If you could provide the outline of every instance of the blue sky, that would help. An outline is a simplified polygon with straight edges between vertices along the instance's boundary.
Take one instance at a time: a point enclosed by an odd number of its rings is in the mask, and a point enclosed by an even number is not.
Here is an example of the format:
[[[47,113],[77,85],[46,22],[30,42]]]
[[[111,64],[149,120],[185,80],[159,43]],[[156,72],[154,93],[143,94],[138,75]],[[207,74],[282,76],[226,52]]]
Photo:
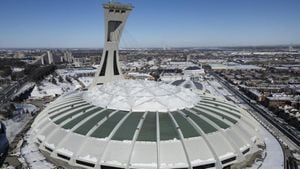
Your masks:
[[[132,3],[135,7],[128,20],[121,42],[121,47],[196,47],[219,46],[231,46],[300,44],[300,0],[119,0],[119,2]],[[0,0],[0,47],[77,47],[86,48],[103,47],[103,12],[101,4],[108,1],[100,0]]]

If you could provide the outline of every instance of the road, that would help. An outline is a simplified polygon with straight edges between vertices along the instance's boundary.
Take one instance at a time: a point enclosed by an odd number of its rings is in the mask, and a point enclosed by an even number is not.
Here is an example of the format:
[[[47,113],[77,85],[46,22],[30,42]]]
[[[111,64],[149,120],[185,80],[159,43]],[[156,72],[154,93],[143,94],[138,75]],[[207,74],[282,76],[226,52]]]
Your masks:
[[[285,168],[288,169],[297,169],[297,166],[296,166],[291,154],[282,143],[282,141],[286,143],[291,149],[295,150],[299,150],[300,142],[299,138],[295,135],[289,131],[286,125],[280,125],[277,121],[274,116],[271,116],[271,114],[257,105],[257,104],[252,102],[249,98],[244,95],[238,90],[232,86],[225,80],[218,75],[212,72],[211,74],[225,87],[234,94],[241,100],[251,108],[254,110],[253,112],[258,119],[269,128],[268,130],[280,141],[285,155]]]

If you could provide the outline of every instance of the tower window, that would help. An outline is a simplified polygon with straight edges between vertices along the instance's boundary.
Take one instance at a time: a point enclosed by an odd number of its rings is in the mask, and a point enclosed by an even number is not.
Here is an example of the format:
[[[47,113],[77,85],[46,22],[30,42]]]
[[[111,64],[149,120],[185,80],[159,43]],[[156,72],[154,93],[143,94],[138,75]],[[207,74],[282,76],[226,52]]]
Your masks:
[[[114,11],[117,13],[118,13],[121,11],[119,10]]]
[[[104,62],[103,63],[99,76],[105,76],[106,68],[107,63],[108,51],[106,51],[105,54]]]
[[[125,13],[127,11],[123,10],[122,9],[121,13]]]
[[[117,39],[118,33],[116,33],[117,28],[118,29],[122,22],[120,21],[108,21],[108,25],[107,40],[108,42],[113,41]]]
[[[109,12],[114,12],[114,10],[112,9],[110,9]]]

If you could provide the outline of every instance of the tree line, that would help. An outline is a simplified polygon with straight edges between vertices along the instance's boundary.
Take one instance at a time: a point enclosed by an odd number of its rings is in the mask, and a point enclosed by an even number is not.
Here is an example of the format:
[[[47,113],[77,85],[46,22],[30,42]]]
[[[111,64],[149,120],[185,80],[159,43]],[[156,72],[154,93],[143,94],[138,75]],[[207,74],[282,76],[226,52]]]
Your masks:
[[[0,58],[0,76],[5,77],[6,77],[12,74],[12,70],[11,67],[24,67],[26,63],[20,60],[21,59],[11,58]]]
[[[31,81],[38,82],[42,81],[45,77],[51,74],[56,70],[56,66],[54,65],[41,66],[39,65],[26,65],[25,69],[24,70],[24,74],[28,76],[28,77]]]

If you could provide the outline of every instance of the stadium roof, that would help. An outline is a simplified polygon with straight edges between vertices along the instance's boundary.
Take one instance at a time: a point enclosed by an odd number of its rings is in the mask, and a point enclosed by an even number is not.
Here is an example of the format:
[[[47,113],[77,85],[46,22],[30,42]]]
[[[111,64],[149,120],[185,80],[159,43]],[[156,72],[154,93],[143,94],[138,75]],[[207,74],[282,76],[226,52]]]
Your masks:
[[[195,93],[189,90],[184,88],[180,88],[170,85],[163,83],[159,83],[151,81],[137,80],[120,80],[107,83],[100,87],[99,86],[96,90],[88,91],[82,95],[83,98],[94,105],[111,109],[115,109],[129,111],[156,111],[163,112],[172,111],[189,107],[193,107],[200,99]]]
[[[204,93],[197,95],[183,88],[149,81],[131,81],[124,80],[101,86],[94,90],[73,93],[61,97],[45,109],[37,118],[33,126],[37,141],[40,145],[41,150],[51,154],[55,158],[79,166],[108,166],[122,168],[129,166],[133,168],[155,168],[159,166],[163,168],[187,168],[191,166],[199,166],[223,164],[228,165],[236,162],[242,157],[253,153],[257,150],[255,144],[258,138],[256,130],[256,123],[246,112],[235,105],[222,99]],[[144,104],[140,99],[145,94],[144,102],[158,102],[158,105],[137,107]],[[134,103],[132,107],[116,106],[125,102]],[[192,104],[186,104],[185,99],[191,99]],[[101,98],[90,96],[92,92]],[[181,91],[187,94],[182,96]]]

